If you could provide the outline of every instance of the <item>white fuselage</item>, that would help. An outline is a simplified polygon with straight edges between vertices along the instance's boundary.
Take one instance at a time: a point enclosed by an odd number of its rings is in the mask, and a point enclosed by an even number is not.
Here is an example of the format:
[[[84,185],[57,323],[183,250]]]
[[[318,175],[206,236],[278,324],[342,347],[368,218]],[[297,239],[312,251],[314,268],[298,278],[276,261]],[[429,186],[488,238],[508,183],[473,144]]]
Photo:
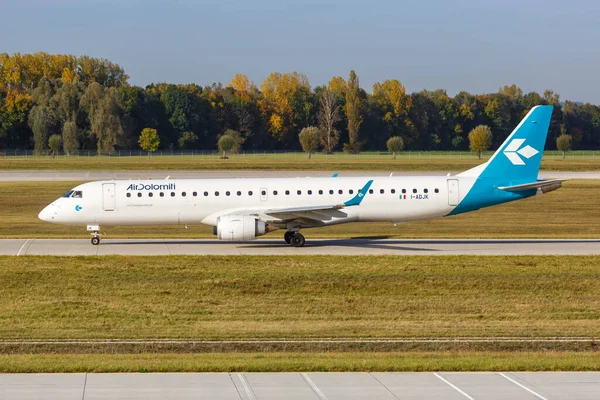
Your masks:
[[[333,216],[318,223],[303,222],[299,227],[303,228],[351,222],[386,221],[399,222],[444,216],[450,213],[472,186],[474,179],[469,177],[446,176],[420,177],[386,177],[368,178],[362,177],[239,179],[122,180],[89,182],[72,189],[81,193],[78,197],[61,197],[40,212],[40,218],[49,222],[76,225],[89,225],[204,224],[216,226],[219,216],[227,214],[248,213],[258,210],[340,204],[354,197],[370,178],[374,181],[359,206],[343,208]]]

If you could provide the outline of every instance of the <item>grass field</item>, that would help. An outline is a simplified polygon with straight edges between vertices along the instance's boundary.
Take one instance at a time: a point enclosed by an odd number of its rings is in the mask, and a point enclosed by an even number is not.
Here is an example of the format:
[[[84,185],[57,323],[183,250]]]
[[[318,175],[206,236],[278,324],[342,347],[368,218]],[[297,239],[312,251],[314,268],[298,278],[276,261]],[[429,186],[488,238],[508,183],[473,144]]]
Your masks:
[[[487,154],[481,161],[475,155],[467,153],[437,152],[429,152],[417,153],[403,153],[394,161],[389,154],[365,153],[357,155],[341,154],[326,155],[320,153],[314,154],[311,160],[307,160],[304,153],[259,154],[233,155],[228,160],[221,160],[218,155],[156,155],[149,158],[145,156],[93,156],[71,157],[61,156],[54,158],[44,156],[0,157],[0,170],[225,170],[316,170],[337,171],[348,170],[381,171],[457,171],[469,169],[484,162],[492,153]],[[600,151],[571,152],[565,161],[557,152],[546,152],[542,164],[542,170],[581,171],[600,170]]]
[[[23,372],[294,371],[349,371],[600,370],[600,360],[592,339],[600,334],[600,273],[597,257],[575,256],[489,257],[466,256],[438,257],[340,257],[324,256],[290,257],[119,257],[25,257],[0,257],[0,373]],[[586,347],[572,351],[528,344],[518,350],[501,349],[493,343],[472,348],[457,344],[442,348],[397,349],[362,351],[352,347],[329,350],[231,350],[183,348],[177,351],[150,347],[141,352],[130,346],[100,348],[62,347],[6,346],[2,341],[19,339],[164,338],[208,339],[324,338],[433,337],[523,337],[578,336],[591,338]]]
[[[111,354],[92,355],[82,354],[50,354],[40,355],[20,354],[0,355],[0,373],[84,372],[255,372],[334,371],[596,371],[600,370],[600,358],[597,353],[553,352],[521,352],[501,353],[479,352],[410,352],[392,353],[264,353],[258,354],[238,353],[186,354],[143,354],[133,355]]]
[[[600,181],[569,181],[559,190],[543,195],[462,215],[433,220],[412,222],[395,227],[390,223],[354,223],[303,231],[307,238],[320,238],[337,237],[341,238],[360,237],[417,238],[551,238],[555,237],[576,238],[600,238],[600,213],[597,208],[600,195]],[[71,188],[78,182],[0,182],[0,198],[2,222],[0,226],[0,237],[74,237],[85,238],[89,237],[84,227],[73,227],[51,224],[38,220],[37,215],[42,208]],[[182,238],[212,238],[211,228],[207,226],[190,226],[188,230],[181,226],[142,226],[138,227],[108,227],[104,230],[108,238],[145,238],[149,237]],[[278,238],[282,236],[282,231],[276,231],[265,238]]]
[[[123,256],[85,257],[0,257],[0,339],[131,338],[184,338],[207,339],[250,338],[325,338],[430,337],[575,336],[596,337],[600,335],[600,279],[599,258],[591,256],[480,257],[474,256],[353,257],[317,256],[291,257],[260,256],[248,257],[127,257]]]

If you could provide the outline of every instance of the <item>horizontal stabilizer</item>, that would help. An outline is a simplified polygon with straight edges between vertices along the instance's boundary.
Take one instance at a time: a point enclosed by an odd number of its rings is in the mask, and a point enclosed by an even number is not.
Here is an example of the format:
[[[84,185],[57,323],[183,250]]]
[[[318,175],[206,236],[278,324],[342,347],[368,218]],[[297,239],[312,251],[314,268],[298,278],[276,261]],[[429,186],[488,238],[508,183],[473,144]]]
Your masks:
[[[541,189],[545,193],[560,188],[564,179],[556,179],[552,180],[543,180],[531,183],[511,186],[503,186],[497,188],[500,190],[513,192],[517,192],[534,189]]]

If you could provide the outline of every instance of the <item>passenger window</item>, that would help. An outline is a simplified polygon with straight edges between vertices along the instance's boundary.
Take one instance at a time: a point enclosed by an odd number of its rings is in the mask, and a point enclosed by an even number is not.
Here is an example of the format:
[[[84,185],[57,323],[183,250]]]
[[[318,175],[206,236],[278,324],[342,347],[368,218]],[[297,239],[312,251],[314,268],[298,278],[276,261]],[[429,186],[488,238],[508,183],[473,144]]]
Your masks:
[[[299,195],[301,195],[301,190],[298,190],[297,193]]]
[[[424,189],[424,193],[428,193],[428,189]]]
[[[350,193],[352,195],[354,192],[351,188],[349,191],[349,195]]]
[[[334,194],[334,190],[329,190],[329,194],[332,195]]]
[[[237,191],[237,196],[241,196],[242,192],[241,194],[241,191]]]
[[[253,194],[252,190],[251,192],[250,190],[248,193],[249,196],[252,196]]]
[[[160,192],[160,197],[164,197],[164,192]]]
[[[340,195],[343,194],[343,190],[340,189],[338,192]]]
[[[171,192],[171,197],[175,197],[175,192]]]
[[[380,189],[380,193],[383,194],[384,194],[384,189]]]
[[[307,193],[308,195],[312,195],[312,190],[308,190]]]
[[[369,193],[372,194],[374,193],[373,189],[369,189]]]
[[[206,191],[204,193],[205,198],[206,197],[210,194]]]
[[[230,196],[230,191],[226,191],[226,196]]]
[[[413,189],[413,193],[417,193],[417,189]]]
[[[186,196],[186,192],[182,192],[182,197],[185,197]]]
[[[194,191],[192,195],[195,197],[197,196],[197,192]]]
[[[127,193],[126,196],[127,197],[131,197],[131,193]]]
[[[215,193],[215,196],[219,197],[217,196],[219,196],[219,192],[217,190]]]
[[[277,190],[274,190],[273,193],[273,195],[277,195],[278,194]]]
[[[320,196],[321,195],[323,194],[323,190],[319,190],[318,192]]]
[[[435,193],[439,193],[439,189],[436,188],[434,191]]]
[[[137,195],[138,197],[142,197],[142,193],[140,192],[138,192]]]
[[[285,192],[286,195],[289,195],[290,193],[289,189],[288,191],[287,189]]]
[[[265,196],[267,194],[265,190],[262,190],[261,193],[262,196]]]
[[[395,189],[391,189],[391,193],[394,194],[395,194]]]
[[[149,197],[153,197],[153,193],[151,192],[149,192],[148,195]]]
[[[406,189],[402,189],[402,193],[405,194],[406,193]]]

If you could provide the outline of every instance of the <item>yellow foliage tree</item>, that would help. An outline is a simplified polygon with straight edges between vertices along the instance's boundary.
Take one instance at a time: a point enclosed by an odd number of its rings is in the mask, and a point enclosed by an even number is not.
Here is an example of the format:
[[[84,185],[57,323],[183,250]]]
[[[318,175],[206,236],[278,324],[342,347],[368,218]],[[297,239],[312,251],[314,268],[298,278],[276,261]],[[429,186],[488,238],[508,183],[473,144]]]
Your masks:
[[[486,125],[479,125],[469,132],[470,150],[478,153],[478,158],[481,159],[481,153],[486,150],[490,148],[492,141],[492,136],[491,129]]]

